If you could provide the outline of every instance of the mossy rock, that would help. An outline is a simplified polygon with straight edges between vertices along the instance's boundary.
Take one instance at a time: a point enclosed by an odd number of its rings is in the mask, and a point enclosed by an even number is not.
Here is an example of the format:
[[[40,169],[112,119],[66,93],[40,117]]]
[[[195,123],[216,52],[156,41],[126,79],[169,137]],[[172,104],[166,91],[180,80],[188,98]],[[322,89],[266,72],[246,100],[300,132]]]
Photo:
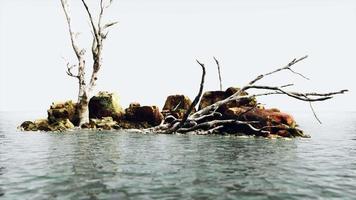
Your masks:
[[[61,102],[52,103],[52,104],[48,110],[47,112],[48,114],[48,119],[49,123],[53,123],[64,120],[69,119],[73,124],[78,125],[79,121],[79,117],[77,111],[77,104],[70,100],[65,102],[59,103]]]
[[[34,122],[30,121],[26,121],[22,123],[19,127],[20,130],[25,131],[36,131],[38,130],[36,124]]]
[[[19,128],[23,131],[44,131],[48,132],[53,131],[64,131],[75,128],[74,127],[74,126],[69,119],[65,119],[61,120],[51,123],[47,120],[49,119],[38,119],[33,122],[29,121],[26,121],[21,124]]]
[[[115,120],[118,120],[123,116],[124,112],[123,108],[121,107],[119,103],[119,99],[118,95],[114,93],[104,92],[99,92],[99,93],[91,98],[89,102],[89,117],[91,118],[100,119],[104,117],[111,117]]]

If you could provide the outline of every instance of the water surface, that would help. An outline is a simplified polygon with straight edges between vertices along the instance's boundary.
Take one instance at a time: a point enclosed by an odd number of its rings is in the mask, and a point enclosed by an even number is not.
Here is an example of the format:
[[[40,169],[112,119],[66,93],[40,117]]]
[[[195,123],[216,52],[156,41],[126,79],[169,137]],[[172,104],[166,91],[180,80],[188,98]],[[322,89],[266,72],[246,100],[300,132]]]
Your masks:
[[[107,132],[94,132],[44,133],[30,132],[24,133],[16,131],[16,126],[25,119],[32,119],[30,114],[2,112],[0,116],[0,199],[238,199],[355,199],[356,195],[356,113],[321,113],[324,125],[318,125],[310,114],[300,114],[296,116],[303,129],[312,135],[312,139],[274,140],[259,138],[243,138],[227,136],[164,135],[129,133],[123,131]]]

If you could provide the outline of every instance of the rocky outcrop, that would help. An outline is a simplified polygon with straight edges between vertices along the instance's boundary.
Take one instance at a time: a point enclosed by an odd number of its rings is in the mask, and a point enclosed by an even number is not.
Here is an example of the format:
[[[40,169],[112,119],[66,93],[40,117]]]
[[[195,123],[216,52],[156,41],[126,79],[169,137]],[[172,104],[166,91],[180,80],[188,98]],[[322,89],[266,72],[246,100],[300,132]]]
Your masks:
[[[204,93],[199,104],[199,110],[200,110],[217,102],[227,98],[240,90],[240,88],[234,87],[230,87],[225,91],[208,91]],[[251,99],[245,102],[242,102],[238,104],[236,102],[232,102],[228,103],[225,107],[229,108],[232,107],[236,107],[244,105],[248,105],[253,106],[256,104],[256,100],[255,99]],[[247,94],[248,93],[244,92],[240,96],[247,95]]]
[[[63,102],[59,102],[53,103],[52,104],[48,110],[47,109],[48,119],[49,123],[53,123],[64,120],[69,119],[70,122],[76,125],[78,125],[79,121],[79,119],[76,109],[77,104],[70,100],[70,101]]]
[[[165,102],[164,106],[162,110],[162,114],[163,114],[165,118],[166,116],[171,115],[178,119],[182,119],[184,115],[189,108],[191,106],[192,102],[187,96],[183,95],[170,95],[172,96],[168,96]],[[195,108],[194,109],[192,112],[193,113],[196,111]]]
[[[89,117],[92,118],[96,119],[100,119],[104,117],[111,117],[115,120],[119,120],[123,116],[124,112],[122,108],[119,103],[119,99],[118,95],[114,93],[104,92],[99,92],[99,93],[91,98],[89,102]]]
[[[252,125],[257,129],[264,127],[266,128],[264,130],[270,131],[270,133],[284,137],[296,136],[297,135],[301,136],[304,134],[297,132],[301,130],[296,129],[296,122],[292,116],[288,114],[284,113],[277,109],[268,109],[253,107],[247,107],[243,106],[239,107],[228,108],[224,113],[223,117],[227,119],[239,119],[245,121],[254,121],[259,122]]]
[[[100,119],[90,119],[90,122],[82,125],[81,128],[88,129],[105,130],[120,129],[120,127],[118,124],[118,122],[114,121],[112,117],[104,117]]]
[[[251,107],[234,107],[226,110],[224,114],[225,118],[236,118],[242,115],[244,115],[242,117],[248,121],[260,121],[259,125],[264,126],[268,126],[282,124],[288,125],[288,126],[293,128],[297,125],[294,119],[291,115],[281,112],[277,109],[262,109]]]
[[[139,127],[140,125],[144,126],[145,128],[159,125],[162,121],[163,120],[163,116],[160,112],[159,108],[156,106],[142,106],[138,103],[131,103],[129,107],[130,108],[125,109],[125,114],[122,120],[119,120],[119,124],[124,127],[129,127],[133,124],[137,123]]]
[[[23,131],[63,131],[74,128],[74,126],[69,119],[66,119],[58,120],[52,123],[50,123],[48,119],[40,119],[38,120],[33,121],[35,122],[30,121],[26,121],[21,124],[19,128]]]

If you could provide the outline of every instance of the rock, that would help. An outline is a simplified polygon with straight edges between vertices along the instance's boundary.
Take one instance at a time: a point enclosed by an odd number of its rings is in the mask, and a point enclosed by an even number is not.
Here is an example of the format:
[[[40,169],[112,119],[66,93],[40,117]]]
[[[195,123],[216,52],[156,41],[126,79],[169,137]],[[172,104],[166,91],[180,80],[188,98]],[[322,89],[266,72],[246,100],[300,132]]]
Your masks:
[[[62,120],[55,122],[51,124],[50,123],[50,127],[51,127],[53,131],[65,131],[71,129],[73,129],[75,127],[72,122],[68,119],[63,119],[65,120]]]
[[[20,129],[23,131],[36,131],[38,130],[36,126],[36,124],[31,121],[26,121],[22,123],[19,128]]]
[[[104,117],[101,119],[90,119],[90,123],[95,124],[95,127],[101,129],[105,130],[109,130],[113,129],[114,126],[115,128],[118,123],[115,121],[114,121],[112,117]]]
[[[81,128],[84,129],[96,129],[95,121],[94,123],[91,119],[89,122],[90,123],[85,123],[81,125]]]
[[[252,107],[234,107],[226,110],[224,114],[224,117],[229,118],[234,118],[238,117],[242,114],[244,113],[244,118],[245,116],[246,120],[253,121],[257,121],[261,122],[265,127],[268,123],[273,124],[284,124],[289,126],[293,129],[296,125],[296,123],[294,119],[291,115],[284,113],[280,112],[279,110],[273,109],[260,109]]]
[[[119,120],[124,114],[124,112],[122,108],[119,103],[119,99],[118,95],[114,93],[104,92],[99,92],[99,93],[91,98],[89,102],[89,117],[99,119],[105,117],[111,117],[115,120]]]
[[[156,106],[140,106],[140,105],[136,103],[134,104],[130,104],[129,108],[125,109],[125,114],[124,119],[129,122],[138,123],[142,123],[147,122],[147,124],[151,126],[155,126],[159,125],[162,121],[163,120],[163,116],[160,112],[158,107]]]
[[[143,129],[152,127],[152,125],[147,122],[134,122],[126,120],[121,120],[118,122],[118,126],[123,129]]]
[[[200,110],[217,102],[227,98],[240,90],[240,88],[233,87],[229,87],[226,91],[208,91],[204,93],[199,104],[199,110]],[[246,99],[246,101],[243,101],[238,103],[234,102],[230,102],[220,109],[224,110],[227,108],[236,107],[240,106],[245,105],[253,106],[256,105],[256,101],[253,97],[252,99]],[[244,92],[240,95],[242,96],[249,95],[245,92]]]
[[[165,102],[162,113],[164,116],[165,117],[169,115],[171,115],[178,119],[182,119],[184,115],[189,108],[191,106],[192,102],[187,96],[183,95],[170,95],[172,96],[168,96]],[[192,113],[196,112],[196,111],[195,107],[192,112]]]
[[[26,121],[21,124],[19,128],[23,131],[65,131],[69,129],[73,129],[75,127],[69,119],[63,119],[53,122],[55,123],[51,123],[47,120],[49,119],[38,119],[33,122],[29,121]]]
[[[199,110],[200,110],[206,107],[224,99],[227,98],[225,91],[208,91],[204,93],[199,104]]]
[[[171,95],[169,96],[168,96],[165,102],[164,106],[162,110],[168,110],[170,111],[180,109],[186,110],[189,109],[189,108],[192,103],[192,101],[187,96],[183,95]]]
[[[34,123],[36,126],[37,130],[42,131],[54,131],[54,130],[50,125],[48,120],[46,119],[37,119],[39,120],[35,120]]]
[[[291,130],[295,129],[296,123],[294,119],[291,115],[281,112],[277,109],[261,109],[253,107],[246,107],[237,107],[229,108],[225,111],[223,117],[229,119],[234,119],[239,118],[243,113],[243,119],[249,121],[257,121],[260,123],[253,125],[257,128],[261,128],[265,126],[276,126],[276,128],[270,128],[269,130],[273,134],[277,134],[284,137],[288,137],[292,135],[294,136],[298,134],[290,131],[283,131],[277,126],[281,125],[285,125],[289,126]]]
[[[79,119],[76,109],[77,104],[70,101],[72,100],[61,103],[53,103],[47,111],[48,115],[48,119],[49,123],[55,123],[55,122],[64,120],[69,119],[71,122],[72,123],[77,125],[79,123]]]

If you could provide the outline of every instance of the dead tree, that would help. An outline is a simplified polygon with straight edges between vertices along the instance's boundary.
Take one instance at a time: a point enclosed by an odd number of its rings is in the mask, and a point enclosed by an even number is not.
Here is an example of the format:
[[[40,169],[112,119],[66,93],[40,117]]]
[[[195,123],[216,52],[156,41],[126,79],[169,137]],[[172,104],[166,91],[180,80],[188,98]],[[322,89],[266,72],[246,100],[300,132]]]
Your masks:
[[[309,79],[303,75],[293,70],[292,66],[307,58],[307,55],[298,59],[293,60],[285,66],[277,69],[268,73],[259,75],[232,95],[224,99],[202,109],[192,114],[192,109],[187,110],[183,119],[177,119],[165,124],[145,130],[168,134],[175,133],[181,133],[194,132],[202,134],[220,133],[230,127],[243,132],[247,132],[254,135],[266,136],[270,134],[272,130],[284,130],[289,132],[290,136],[305,136],[300,129],[283,124],[273,124],[261,126],[261,121],[257,120],[250,121],[246,117],[249,112],[258,109],[255,107],[250,107],[244,112],[232,119],[231,118],[227,119],[223,117],[223,114],[218,112],[219,109],[225,105],[232,102],[239,103],[245,102],[260,96],[275,95],[285,95],[298,100],[307,102],[310,104],[312,111],[319,122],[311,103],[328,100],[339,94],[343,94],[349,90],[342,90],[334,92],[324,93],[315,93],[317,92],[304,93],[292,91],[287,91],[286,88],[294,85],[290,84],[279,86],[257,85],[256,83],[262,79],[273,74],[286,70],[287,70],[305,79]],[[198,61],[203,70],[203,75],[200,90],[196,98],[197,99],[201,99],[201,92],[204,82],[205,70],[204,65]],[[246,92],[252,89],[265,91],[257,94],[249,94]],[[193,103],[192,106],[197,105]]]
[[[67,0],[61,0],[62,8],[63,8],[68,26],[70,36],[71,44],[78,61],[78,63],[74,65],[70,65],[67,61],[67,69],[66,73],[70,76],[76,78],[78,81],[79,86],[78,99],[77,110],[79,118],[79,125],[89,122],[88,102],[92,94],[92,92],[96,84],[98,77],[98,73],[101,68],[102,64],[102,60],[103,42],[107,37],[109,28],[118,22],[114,22],[103,24],[102,18],[106,9],[110,7],[112,0],[108,0],[106,3],[104,0],[100,0],[100,9],[97,22],[96,23],[89,8],[85,0],[81,0],[82,3],[88,15],[91,27],[91,31],[93,35],[93,39],[91,47],[93,63],[91,77],[89,83],[87,81],[85,77],[86,69],[86,64],[84,56],[86,51],[80,48],[77,43],[76,38],[77,33],[73,32],[70,12],[69,5]],[[77,68],[77,72],[73,72],[73,68]]]

